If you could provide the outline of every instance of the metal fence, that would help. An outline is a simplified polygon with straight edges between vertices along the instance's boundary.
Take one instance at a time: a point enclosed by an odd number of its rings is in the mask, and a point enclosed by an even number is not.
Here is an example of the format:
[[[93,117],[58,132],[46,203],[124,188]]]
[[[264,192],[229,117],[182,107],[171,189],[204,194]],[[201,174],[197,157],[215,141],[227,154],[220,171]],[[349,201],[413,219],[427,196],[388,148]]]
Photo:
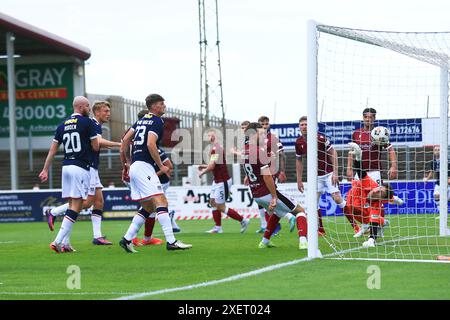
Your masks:
[[[144,102],[129,99],[119,96],[110,96],[90,94],[87,96],[91,100],[105,100],[111,103],[111,118],[109,124],[111,131],[111,139],[116,141],[120,139],[125,131],[133,124],[137,121],[137,114],[142,110],[147,109],[147,108]],[[188,129],[192,129],[198,121],[204,122],[204,117],[202,114],[184,110],[171,108],[167,108],[164,117],[179,119],[179,128]],[[210,127],[221,128],[222,126],[222,118],[213,116],[211,116],[209,120]],[[240,121],[225,119],[225,128],[238,128]]]

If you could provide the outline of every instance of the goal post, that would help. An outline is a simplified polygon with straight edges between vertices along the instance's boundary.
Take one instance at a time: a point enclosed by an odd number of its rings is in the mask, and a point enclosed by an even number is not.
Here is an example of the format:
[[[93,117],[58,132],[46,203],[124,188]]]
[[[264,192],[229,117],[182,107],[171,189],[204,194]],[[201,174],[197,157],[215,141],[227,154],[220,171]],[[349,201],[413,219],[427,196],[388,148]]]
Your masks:
[[[438,256],[450,256],[450,234],[448,222],[449,166],[449,92],[450,32],[398,32],[354,29],[320,24],[310,19],[307,23],[307,61],[306,74],[308,131],[307,136],[307,163],[306,208],[308,215],[308,258],[327,257],[353,259],[436,260]],[[363,150],[363,162],[378,163],[368,165],[369,176],[381,186],[388,184],[396,198],[383,204],[381,218],[373,225],[363,213],[359,215],[344,213],[343,206],[354,181],[359,179],[352,166],[349,143],[356,135]],[[318,160],[317,132],[324,134],[338,154],[339,192],[344,202],[340,204],[336,191],[322,195],[317,202]],[[390,145],[375,146],[370,135],[371,129],[376,126],[384,126],[390,131]],[[322,211],[322,221],[326,232],[324,236],[318,237],[318,208]],[[370,247],[366,242],[375,229],[376,246]],[[366,119],[363,110],[371,110],[372,119]],[[357,233],[362,228],[365,233]]]
[[[307,57],[307,110],[308,124],[307,145],[308,143],[307,156],[308,159],[317,159],[317,150],[316,133],[318,129],[317,120],[317,25],[315,21],[309,20],[307,27],[307,46],[308,50]],[[318,242],[318,218],[316,214],[308,214],[307,217],[308,230],[307,234],[308,240],[308,258],[316,258],[320,257]],[[306,205],[308,212],[313,213],[317,212],[318,206],[316,188],[307,188],[306,201]],[[308,162],[307,171],[307,179],[308,185],[317,185],[317,161]]]
[[[449,68],[443,66],[440,70],[440,119],[440,128],[448,128],[448,119],[449,97],[449,88],[448,84],[449,80]],[[448,227],[448,200],[447,198],[448,194],[447,190],[449,185],[442,183],[440,185],[440,194],[445,196],[442,200],[446,199],[447,201],[440,201],[440,236],[449,236],[450,234]],[[440,181],[447,181],[449,177],[448,176],[447,163],[444,164],[444,160],[448,159],[448,148],[440,148],[440,155],[441,163],[439,175],[440,175]],[[448,130],[442,130],[440,136],[440,146],[448,146]]]

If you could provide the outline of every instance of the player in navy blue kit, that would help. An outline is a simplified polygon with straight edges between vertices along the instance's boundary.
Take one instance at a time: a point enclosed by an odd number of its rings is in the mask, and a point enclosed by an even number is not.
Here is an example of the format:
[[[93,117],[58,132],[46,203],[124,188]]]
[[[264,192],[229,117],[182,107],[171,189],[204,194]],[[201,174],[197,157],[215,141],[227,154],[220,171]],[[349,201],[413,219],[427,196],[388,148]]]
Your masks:
[[[100,151],[94,152],[92,154],[92,165],[90,168],[90,185],[88,193],[88,197],[83,203],[82,209],[87,209],[93,207],[91,216],[94,238],[92,242],[95,245],[109,245],[113,244],[103,236],[101,230],[101,224],[104,204],[104,200],[102,191],[103,185],[101,184],[98,171],[100,158]],[[99,140],[100,148],[107,148],[120,147],[120,143],[107,140],[102,138],[102,125],[109,121],[111,112],[109,102],[105,101],[95,101],[92,108],[94,116],[91,120],[92,120]],[[53,232],[55,217],[64,214],[68,207],[68,203],[48,210],[46,212],[49,229]]]
[[[144,238],[141,240],[137,237],[132,240],[134,246],[151,245],[158,245],[163,243],[162,239],[152,237],[154,226],[156,218],[156,213],[152,212],[145,222]],[[164,193],[165,193],[170,185],[170,174],[173,170],[173,166],[169,158],[165,152],[161,149],[162,148],[158,149],[162,163],[169,168],[169,173],[165,174],[161,172],[155,163],[153,166],[156,173],[161,183]],[[169,215],[171,219],[172,228],[173,232],[180,232],[180,229],[174,220],[172,215],[169,211]]]
[[[431,179],[436,179],[434,190],[433,194],[435,202],[438,204],[440,200],[440,146],[436,145],[433,149],[433,161],[431,162],[427,171],[427,175],[423,178],[425,182]],[[447,160],[448,172],[448,181],[447,196],[450,202],[450,162]]]
[[[48,181],[48,170],[61,143],[64,147],[64,157],[62,171],[62,198],[69,199],[69,207],[66,212],[57,236],[54,241],[50,244],[50,248],[58,253],[64,252],[66,247],[70,252],[72,248],[69,241],[72,227],[76,220],[78,215],[82,209],[83,200],[87,199],[90,182],[90,175],[89,171],[92,164],[92,153],[99,150],[99,140],[92,121],[89,117],[90,106],[87,98],[80,96],[74,98],[73,105],[74,113],[57,128],[54,139],[46,159],[43,169],[39,175],[41,182]]]
[[[136,252],[132,243],[132,239],[134,239],[147,218],[149,217],[152,212],[156,212],[167,242],[166,246],[167,250],[177,250],[190,249],[192,245],[183,243],[175,238],[173,234],[172,226],[168,212],[168,204],[160,181],[154,169],[155,164],[163,174],[169,174],[170,169],[162,163],[158,148],[163,135],[163,122],[161,117],[165,112],[166,108],[163,97],[157,94],[150,94],[146,99],[146,104],[150,112],[135,123],[125,135],[122,141],[121,154],[121,158],[127,160],[123,165],[123,174],[128,175],[130,179],[131,198],[135,201],[139,201],[142,207],[134,217],[132,222],[127,232],[119,243],[122,248],[127,252],[132,253]],[[129,145],[133,139],[132,156],[130,162]]]
[[[163,240],[152,236],[155,222],[156,218],[156,214],[154,211],[145,221],[145,226],[144,237],[142,240],[136,237],[132,240],[134,246],[151,245],[159,245],[163,243]],[[154,168],[156,173],[159,178],[163,188],[163,190],[165,193],[170,184],[170,176],[173,169],[173,165],[165,152],[159,147],[158,151],[160,155],[162,163],[166,165],[170,169],[169,174],[162,174],[158,167],[154,163]],[[170,211],[169,215],[171,219],[172,227],[173,232],[179,232],[181,231],[179,227],[174,220],[173,211]],[[127,170],[122,172],[122,181],[130,188],[129,184],[130,180],[128,174],[128,168]],[[137,115],[138,119],[142,119],[145,115],[149,113],[149,109],[145,109],[140,111]],[[121,162],[126,164],[127,159],[121,154]],[[124,135],[128,132],[129,128]]]

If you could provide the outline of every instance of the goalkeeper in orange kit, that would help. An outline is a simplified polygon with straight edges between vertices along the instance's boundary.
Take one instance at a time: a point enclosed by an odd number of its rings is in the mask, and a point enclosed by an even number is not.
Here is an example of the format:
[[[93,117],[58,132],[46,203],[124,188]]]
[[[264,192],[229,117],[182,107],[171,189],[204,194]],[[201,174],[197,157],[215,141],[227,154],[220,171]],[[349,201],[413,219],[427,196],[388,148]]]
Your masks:
[[[352,187],[347,194],[346,205],[344,209],[344,213],[347,218],[355,229],[359,229],[355,220],[361,223],[359,230],[354,236],[356,238],[360,237],[367,232],[370,232],[369,239],[363,243],[363,247],[375,247],[377,238],[382,231],[382,227],[385,226],[384,211],[384,204],[393,199],[394,193],[391,187],[388,183],[383,183],[379,185],[367,175],[366,171],[362,169],[361,162],[361,149],[356,143],[349,143],[352,150],[350,151],[355,157],[353,164],[353,168],[361,179],[352,181]]]

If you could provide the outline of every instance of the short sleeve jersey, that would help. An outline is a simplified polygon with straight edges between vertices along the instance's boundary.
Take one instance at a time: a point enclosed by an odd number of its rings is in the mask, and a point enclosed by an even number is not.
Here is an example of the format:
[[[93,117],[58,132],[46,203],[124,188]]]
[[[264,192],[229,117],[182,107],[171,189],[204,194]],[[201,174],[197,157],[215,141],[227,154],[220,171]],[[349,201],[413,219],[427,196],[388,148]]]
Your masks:
[[[328,152],[332,147],[331,143],[323,134],[317,133],[318,149],[318,176],[323,176],[332,172],[333,172],[333,164],[329,155]],[[307,156],[307,140],[302,136],[297,138],[295,145],[296,155],[296,159],[302,159]]]
[[[364,128],[359,128],[353,132],[352,137],[352,141],[356,143],[361,147],[362,153],[362,169],[370,171],[378,171],[382,170],[380,158],[381,154],[381,150],[386,149],[386,150],[392,148],[392,144],[379,145],[373,144],[371,136],[370,131],[365,131]]]
[[[249,181],[249,186],[252,193],[253,197],[258,198],[262,197],[266,195],[270,194],[270,192],[266,185],[262,175],[261,171],[270,166],[270,161],[268,156],[267,158],[267,149],[259,147],[254,145],[246,144],[242,155],[244,166],[244,170]]]
[[[159,144],[162,138],[164,129],[163,128],[164,124],[162,119],[154,114],[148,113],[134,124],[130,129],[134,131],[133,143],[132,152],[132,164],[136,161],[141,161],[146,162],[152,165],[156,165],[155,161],[151,156],[147,144],[149,135],[155,135],[157,138],[156,144],[159,150]]]
[[[169,159],[165,151],[159,148],[158,150],[161,160],[162,164],[163,163]],[[163,174],[159,176],[159,181],[160,179],[161,184],[165,184],[169,182],[170,180],[170,178],[165,174]],[[158,172],[160,170],[158,166],[154,162],[153,166],[155,170],[155,172]]]
[[[215,161],[215,166],[213,171],[214,181],[214,182],[218,183],[227,181],[230,177],[227,168],[225,155],[223,147],[220,144],[216,143],[214,144],[213,144],[211,148],[210,153],[211,160]]]
[[[93,168],[98,170],[99,166],[100,151],[97,152],[93,151],[93,161],[92,166]],[[92,118],[92,121],[94,125],[95,130],[97,134],[97,136],[100,136],[101,138],[102,132],[102,125],[94,118]]]
[[[59,144],[62,143],[64,148],[64,155],[63,166],[75,165],[87,170],[92,166],[94,152],[91,145],[91,140],[97,138],[97,134],[93,123],[91,119],[80,114],[74,113],[61,124],[57,127],[56,132],[53,140]]]

